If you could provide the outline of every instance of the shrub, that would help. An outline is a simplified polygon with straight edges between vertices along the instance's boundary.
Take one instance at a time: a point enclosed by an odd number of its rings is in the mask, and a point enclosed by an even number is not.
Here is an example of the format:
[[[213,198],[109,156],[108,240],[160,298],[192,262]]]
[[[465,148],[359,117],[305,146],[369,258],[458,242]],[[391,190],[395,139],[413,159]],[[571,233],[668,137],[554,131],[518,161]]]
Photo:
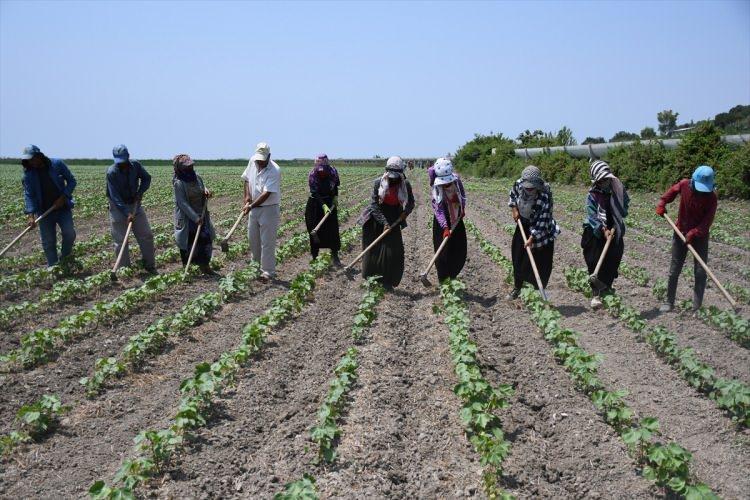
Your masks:
[[[709,122],[700,122],[696,127],[681,137],[681,141],[675,152],[673,170],[674,176],[670,182],[675,182],[683,178],[690,177],[695,169],[701,165],[709,165],[718,170],[719,166],[723,164],[730,152],[729,146],[721,140],[721,133],[719,129]]]
[[[733,197],[745,199],[750,199],[750,143],[747,143],[737,150],[728,155],[727,159],[716,168],[716,178],[717,190],[720,197]]]

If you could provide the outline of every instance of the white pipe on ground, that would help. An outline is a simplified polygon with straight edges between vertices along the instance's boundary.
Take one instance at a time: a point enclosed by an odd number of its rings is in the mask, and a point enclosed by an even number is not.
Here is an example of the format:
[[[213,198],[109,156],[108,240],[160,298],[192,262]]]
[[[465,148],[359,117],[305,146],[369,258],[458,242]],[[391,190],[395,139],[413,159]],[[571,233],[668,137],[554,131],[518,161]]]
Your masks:
[[[617,142],[570,146],[564,146],[533,148],[520,148],[514,150],[515,155],[519,157],[528,159],[535,156],[546,153],[564,152],[574,157],[581,158],[599,158],[611,149],[622,146],[628,146],[633,144],[638,141],[624,141]],[[722,136],[722,140],[730,144],[740,145],[750,142],[750,134],[739,134]],[[647,144],[652,143],[659,143],[668,149],[675,149],[679,144],[682,139],[656,139],[648,141],[640,141]]]

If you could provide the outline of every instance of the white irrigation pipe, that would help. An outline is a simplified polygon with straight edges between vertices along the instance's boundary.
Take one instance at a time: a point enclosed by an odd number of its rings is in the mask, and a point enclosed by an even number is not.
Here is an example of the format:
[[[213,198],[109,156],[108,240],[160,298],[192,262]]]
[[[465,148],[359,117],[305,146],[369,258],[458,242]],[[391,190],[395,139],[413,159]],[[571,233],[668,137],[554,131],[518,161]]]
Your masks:
[[[668,149],[676,149],[682,139],[652,139],[654,140],[634,141],[626,141],[583,145],[569,146],[563,146],[532,148],[519,148],[514,150],[515,156],[528,159],[532,157],[547,153],[563,152],[571,156],[579,158],[599,158],[612,149],[623,146],[629,146],[639,142],[646,144],[659,144]],[[741,145],[750,142],[750,134],[741,134],[737,135],[728,135],[722,136],[722,140],[730,144]]]

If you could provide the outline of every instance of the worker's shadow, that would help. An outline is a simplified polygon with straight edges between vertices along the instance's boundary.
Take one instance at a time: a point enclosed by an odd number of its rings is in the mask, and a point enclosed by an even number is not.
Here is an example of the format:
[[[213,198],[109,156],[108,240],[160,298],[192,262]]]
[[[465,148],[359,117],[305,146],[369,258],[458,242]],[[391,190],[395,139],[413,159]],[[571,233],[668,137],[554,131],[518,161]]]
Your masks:
[[[582,306],[574,305],[561,305],[557,307],[557,308],[561,315],[566,318],[570,318],[584,314],[590,311],[590,309]]]
[[[493,306],[497,303],[498,299],[497,295],[493,295],[489,296],[478,295],[468,292],[464,292],[463,296],[466,302],[476,303],[484,308],[489,308]]]
[[[656,318],[664,314],[660,312],[658,307],[652,307],[651,309],[645,310],[641,312],[641,316],[645,319],[647,320],[651,320]]]

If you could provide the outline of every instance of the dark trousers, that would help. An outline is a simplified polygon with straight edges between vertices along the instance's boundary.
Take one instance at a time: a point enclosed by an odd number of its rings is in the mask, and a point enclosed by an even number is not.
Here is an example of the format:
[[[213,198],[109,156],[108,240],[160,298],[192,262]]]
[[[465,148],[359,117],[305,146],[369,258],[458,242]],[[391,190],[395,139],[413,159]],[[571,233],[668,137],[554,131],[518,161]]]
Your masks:
[[[519,289],[523,286],[524,282],[531,284],[534,288],[538,287],[528,255],[524,245],[525,242],[522,237],[517,225],[512,242],[512,260],[514,271],[514,288]],[[552,271],[554,251],[554,240],[541,248],[532,248],[532,253],[542,282],[542,286],[546,288]],[[525,225],[523,225],[528,238],[529,232],[529,228]]]
[[[603,291],[612,287],[613,282],[618,276],[618,271],[624,252],[624,239],[615,237],[611,243],[600,270],[597,277],[600,281],[606,285],[605,290],[600,290],[592,283],[591,288],[594,295],[597,296]],[[581,245],[589,274],[593,274],[597,265],[606,242],[604,237],[597,237],[589,226],[585,226],[581,241]]]
[[[668,281],[667,296],[667,303],[674,305],[676,296],[676,292],[679,276],[681,272],[687,255],[689,251],[686,244],[675,233],[672,240],[671,261]],[[698,261],[694,259],[694,275],[695,279],[693,299],[693,303],[694,307],[701,307],[706,285],[707,275],[705,271]],[[698,254],[707,264],[708,260],[708,237],[703,238],[694,238],[691,244]]]

